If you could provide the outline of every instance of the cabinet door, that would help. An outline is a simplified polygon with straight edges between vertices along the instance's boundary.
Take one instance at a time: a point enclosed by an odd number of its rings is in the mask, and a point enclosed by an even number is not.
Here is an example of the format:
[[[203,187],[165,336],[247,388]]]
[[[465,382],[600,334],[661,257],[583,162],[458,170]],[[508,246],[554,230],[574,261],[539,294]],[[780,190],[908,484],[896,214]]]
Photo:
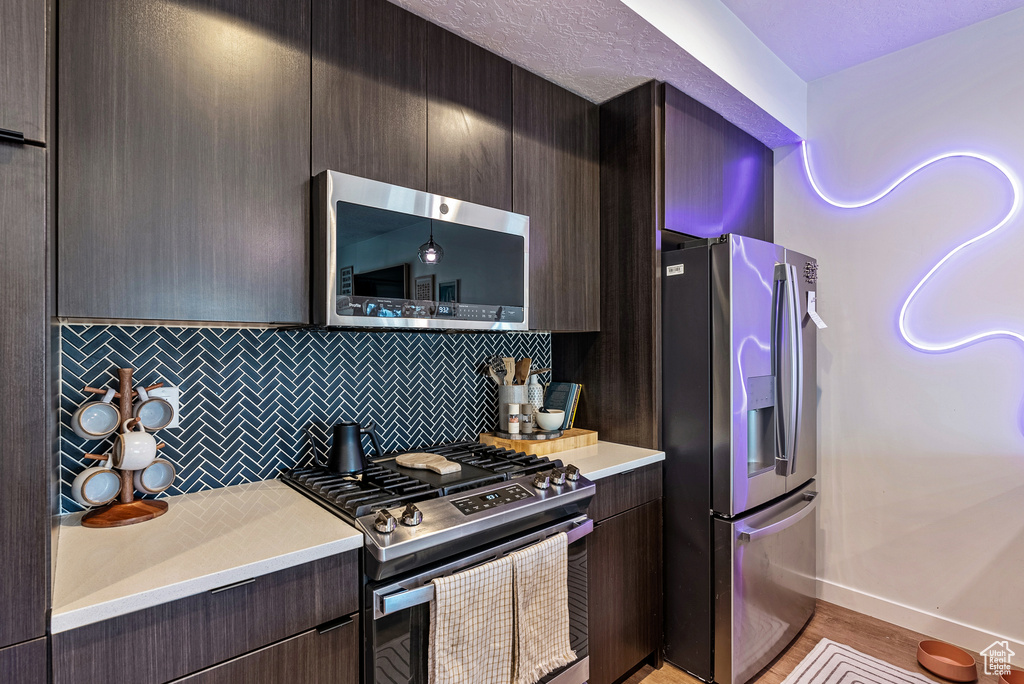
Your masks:
[[[530,216],[530,322],[533,329],[559,331],[600,331],[600,235],[599,212],[598,106],[522,68],[513,67],[513,211]]]
[[[48,3],[41,0],[3,0],[0,4],[0,91],[0,128],[23,134],[25,139],[45,143],[46,67],[46,16]]]
[[[608,519],[598,524],[588,539],[589,622],[590,684],[610,684],[624,675],[660,648],[661,634],[662,572],[661,503],[660,499]]]
[[[47,354],[48,320],[46,304],[46,225],[45,220],[46,150],[0,142],[0,223],[3,245],[0,251],[0,388],[5,388],[0,395],[0,521],[0,643],[0,647],[45,635],[50,569],[46,558],[49,536],[47,415]]]
[[[41,637],[34,640],[5,648],[0,648],[0,681],[16,684],[46,684],[48,680],[48,663],[46,637]]]
[[[59,96],[61,101],[58,200],[58,311],[60,316],[129,319],[290,322],[308,321],[308,232],[310,157],[310,0],[105,0],[70,0],[59,4]]]
[[[664,145],[664,177],[665,229],[701,237],[712,237],[727,233],[733,233],[772,242],[773,238],[773,153],[769,148],[710,109],[671,86],[665,86]]]
[[[426,101],[426,21],[385,0],[313,0],[313,148],[313,175],[327,169],[426,191],[427,108]]]
[[[308,631],[267,647],[175,681],[181,684],[235,684],[241,682],[248,684],[277,684],[281,682],[300,682],[304,684],[359,684],[359,636],[358,623],[353,616],[342,623]]]
[[[427,28],[427,80],[428,98],[427,121],[427,183],[429,192],[505,210],[512,210],[512,70],[510,62],[432,23]]]

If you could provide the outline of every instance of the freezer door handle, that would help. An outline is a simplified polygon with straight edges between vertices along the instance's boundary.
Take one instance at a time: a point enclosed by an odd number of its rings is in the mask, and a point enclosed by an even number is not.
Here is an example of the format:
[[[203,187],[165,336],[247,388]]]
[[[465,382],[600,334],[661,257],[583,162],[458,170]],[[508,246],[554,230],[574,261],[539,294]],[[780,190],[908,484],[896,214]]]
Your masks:
[[[808,492],[803,495],[804,505],[795,513],[782,520],[760,528],[737,527],[739,544],[752,542],[778,533],[796,524],[812,513],[818,507],[818,492]]]

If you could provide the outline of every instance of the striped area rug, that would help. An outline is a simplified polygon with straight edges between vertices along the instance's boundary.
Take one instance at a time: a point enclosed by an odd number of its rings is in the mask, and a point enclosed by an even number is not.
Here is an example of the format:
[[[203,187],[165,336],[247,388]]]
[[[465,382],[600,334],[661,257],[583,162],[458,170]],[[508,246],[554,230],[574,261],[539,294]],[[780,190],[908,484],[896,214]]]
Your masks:
[[[782,683],[787,684],[934,684],[934,680],[929,679],[917,673],[913,673],[862,653],[854,649],[827,639],[822,639]]]

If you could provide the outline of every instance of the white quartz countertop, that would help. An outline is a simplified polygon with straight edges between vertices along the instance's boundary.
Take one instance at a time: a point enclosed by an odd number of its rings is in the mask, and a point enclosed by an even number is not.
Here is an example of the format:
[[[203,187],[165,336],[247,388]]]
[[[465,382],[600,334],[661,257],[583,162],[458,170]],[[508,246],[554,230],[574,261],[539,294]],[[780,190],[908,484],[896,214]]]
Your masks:
[[[665,460],[665,452],[601,441],[594,445],[550,454],[550,458],[559,459],[566,465],[573,464],[580,468],[581,474],[592,481]]]
[[[163,516],[139,524],[107,529],[88,529],[80,526],[81,512],[62,517],[57,550],[50,631],[57,633],[196,594],[361,547],[364,536],[354,528],[278,480],[269,480],[167,498],[169,509]]]

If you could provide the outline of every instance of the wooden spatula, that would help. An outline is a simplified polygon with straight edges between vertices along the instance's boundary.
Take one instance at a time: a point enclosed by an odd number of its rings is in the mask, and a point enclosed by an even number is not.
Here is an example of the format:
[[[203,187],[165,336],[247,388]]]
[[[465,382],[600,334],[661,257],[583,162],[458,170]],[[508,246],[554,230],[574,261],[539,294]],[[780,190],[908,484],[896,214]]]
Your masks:
[[[525,384],[530,373],[530,370],[532,363],[531,357],[526,357],[516,363],[514,384],[520,385]]]
[[[398,455],[396,461],[399,466],[416,469],[423,469],[430,470],[442,475],[449,474],[461,471],[461,464],[450,461],[441,455],[421,452],[415,452]]]
[[[503,361],[506,369],[507,374],[505,380],[505,385],[512,385],[514,382],[516,371],[516,363],[514,357],[503,357]]]

